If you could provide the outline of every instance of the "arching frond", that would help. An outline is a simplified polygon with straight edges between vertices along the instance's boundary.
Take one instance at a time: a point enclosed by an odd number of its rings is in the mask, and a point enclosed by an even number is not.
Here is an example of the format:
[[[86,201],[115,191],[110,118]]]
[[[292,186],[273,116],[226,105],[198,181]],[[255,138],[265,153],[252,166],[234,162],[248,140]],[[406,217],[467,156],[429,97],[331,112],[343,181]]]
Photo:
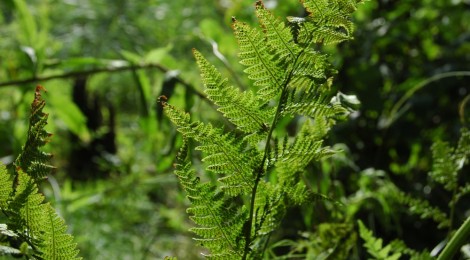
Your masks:
[[[292,62],[301,51],[301,48],[295,44],[294,44],[292,35],[290,31],[290,28],[286,26],[284,22],[276,18],[271,12],[266,9],[261,1],[257,1],[256,6],[256,14],[261,25],[264,30],[265,37],[266,39],[266,43],[269,47],[270,51],[275,58],[275,62],[279,64],[283,67],[290,62]]]
[[[13,232],[17,241],[12,242],[17,245],[18,241],[27,243],[30,248],[35,259],[81,259],[77,257],[78,251],[71,235],[66,233],[66,226],[63,220],[59,217],[50,204],[44,202],[44,197],[38,190],[38,181],[48,174],[53,167],[48,164],[51,155],[40,150],[49,140],[50,134],[45,131],[44,127],[47,123],[47,115],[42,111],[46,103],[41,96],[42,87],[38,85],[31,107],[30,122],[27,141],[15,163],[14,173],[10,174],[0,162],[0,207],[3,214],[0,218],[7,222],[8,229]],[[20,254],[25,254],[24,250],[20,250]]]
[[[173,123],[178,126],[178,131],[186,138],[191,138],[200,143],[196,149],[203,151],[204,155],[203,161],[207,163],[207,169],[217,174],[224,175],[218,180],[223,184],[222,188],[226,194],[233,196],[249,193],[253,187],[254,175],[253,176],[254,165],[260,155],[253,149],[246,151],[242,141],[240,141],[230,134],[223,134],[222,129],[212,127],[212,125],[199,122],[190,123],[190,119],[188,114],[168,104],[164,106],[165,112]]]
[[[260,110],[260,106],[259,102],[251,91],[240,92],[238,89],[232,86],[228,86],[228,80],[223,78],[214,66],[211,65],[197,50],[193,50],[193,52],[201,73],[202,80],[205,86],[205,92],[207,93],[207,97],[220,107],[217,109],[221,112],[233,123],[242,131],[247,133],[267,131],[265,125],[267,118],[267,112]]]
[[[269,48],[261,31],[251,27],[245,23],[234,20],[232,27],[233,26],[238,43],[240,51],[239,50],[240,63],[248,68],[244,72],[248,74],[248,78],[253,81],[255,86],[259,87],[258,94],[258,98],[264,102],[269,101],[280,93],[282,88],[286,73],[286,70],[282,70],[277,64],[273,62],[273,55],[270,55]]]
[[[200,178],[196,176],[195,172],[187,158],[187,148],[185,144],[179,153],[175,173],[178,177],[191,203],[191,207],[186,211],[191,215],[190,217],[197,226],[189,229],[198,235],[197,241],[211,251],[210,258],[239,259],[243,251],[244,238],[241,236],[243,227],[247,212],[245,208],[239,209],[235,208],[230,199],[224,196],[223,192],[219,190],[212,183],[201,183]]]
[[[20,168],[25,172],[31,175],[33,178],[38,179],[45,177],[54,167],[48,164],[48,162],[53,155],[42,151],[39,149],[49,142],[51,134],[46,132],[44,128],[47,123],[48,114],[44,113],[43,110],[45,103],[41,96],[41,92],[45,88],[38,86],[35,92],[35,97],[31,105],[31,113],[29,123],[28,136],[25,144],[22,149],[21,153],[15,161],[15,166]]]

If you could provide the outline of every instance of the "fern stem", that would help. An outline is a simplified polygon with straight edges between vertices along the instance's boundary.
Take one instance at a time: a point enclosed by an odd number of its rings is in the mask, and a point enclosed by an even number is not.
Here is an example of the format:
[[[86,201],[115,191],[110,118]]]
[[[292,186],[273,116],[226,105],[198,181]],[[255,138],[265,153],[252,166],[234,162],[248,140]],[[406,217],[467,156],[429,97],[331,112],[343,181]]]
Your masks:
[[[250,209],[249,218],[247,224],[247,229],[245,232],[245,244],[244,251],[242,259],[246,260],[248,253],[251,250],[249,249],[251,242],[251,232],[253,220],[254,208],[255,200],[258,184],[262,175],[258,173],[263,172],[262,167],[257,174],[257,178],[255,179],[255,183],[253,188],[252,191],[250,205]]]
[[[470,236],[470,218],[469,216],[466,220],[460,227],[456,232],[437,259],[438,260],[442,260],[453,259],[453,257],[458,250],[467,240]]]
[[[264,174],[265,170],[265,164],[267,159],[270,152],[270,142],[272,138],[273,131],[280,115],[281,110],[283,102],[285,98],[287,86],[290,80],[292,72],[291,72],[286,80],[282,90],[278,106],[277,107],[276,113],[274,117],[268,134],[266,140],[266,146],[265,146],[263,158],[259,167],[256,173],[255,182],[254,186],[252,190],[250,205],[250,213],[249,218],[247,224],[249,229],[246,231],[245,238],[246,239],[243,258],[241,259],[245,260],[248,254],[250,245],[252,240],[251,233],[253,222],[253,218],[255,207],[255,201],[257,189],[259,182]]]
[[[271,148],[270,144],[272,137],[273,132],[279,119],[283,105],[285,101],[287,93],[287,87],[291,79],[297,63],[298,59],[305,50],[301,50],[298,54],[293,64],[292,69],[289,73],[284,82],[282,87],[282,91],[279,100],[278,106],[266,139],[266,143],[262,160],[258,169],[256,173],[255,182],[254,186],[252,190],[250,205],[250,213],[249,218],[247,223],[248,227],[245,236],[245,244],[244,253],[242,259],[246,260],[248,253],[250,250],[250,245],[252,240],[251,233],[253,222],[253,218],[255,207],[255,201],[258,184],[265,172],[265,164],[269,154]]]
[[[453,190],[452,199],[449,204],[450,210],[449,222],[448,237],[450,237],[453,227],[454,218],[455,212],[455,206],[457,201],[456,200],[457,191],[457,187],[454,187]]]

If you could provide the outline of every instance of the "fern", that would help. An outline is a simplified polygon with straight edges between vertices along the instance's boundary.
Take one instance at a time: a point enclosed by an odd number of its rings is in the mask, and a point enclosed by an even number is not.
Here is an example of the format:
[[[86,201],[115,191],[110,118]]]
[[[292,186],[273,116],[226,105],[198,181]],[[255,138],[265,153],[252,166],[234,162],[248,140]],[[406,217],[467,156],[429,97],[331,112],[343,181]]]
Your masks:
[[[445,189],[452,191],[458,188],[458,173],[469,160],[470,156],[470,132],[464,127],[461,132],[461,136],[458,144],[456,148],[451,148],[448,143],[440,141],[436,142],[432,147],[433,155],[433,169],[429,175],[434,181],[444,186]]]
[[[29,121],[29,126],[27,139],[25,144],[22,149],[22,151],[15,161],[14,165],[26,172],[31,176],[36,179],[44,178],[54,167],[47,163],[51,159],[52,155],[44,152],[39,149],[47,143],[48,143],[51,134],[46,132],[44,128],[47,123],[48,115],[42,111],[45,105],[45,101],[41,97],[40,91],[44,89],[40,86],[38,86],[35,93],[35,97],[31,105],[31,113]]]
[[[461,186],[459,184],[459,174],[464,166],[468,163],[470,156],[470,131],[463,127],[457,147],[451,148],[448,143],[440,141],[435,142],[431,149],[433,159],[432,170],[429,174],[430,179],[441,185],[453,195],[449,201],[450,215],[449,216],[436,207],[432,207],[428,201],[414,198],[399,191],[397,195],[399,202],[409,206],[409,211],[414,214],[418,215],[422,218],[430,218],[439,223],[438,228],[446,228],[452,229],[453,216],[455,208],[455,204],[464,196],[470,192],[470,183],[466,183]]]
[[[398,202],[408,206],[408,211],[413,214],[420,216],[421,219],[431,219],[438,223],[438,228],[446,228],[450,227],[450,222],[449,218],[447,214],[436,207],[434,207],[426,200],[415,198],[409,195],[404,193],[405,192],[397,191],[396,195]]]
[[[78,251],[71,235],[66,234],[66,227],[64,222],[57,214],[49,203],[44,203],[44,196],[39,192],[37,183],[47,175],[53,167],[48,164],[51,155],[40,150],[49,140],[50,134],[45,131],[44,127],[47,123],[47,115],[42,111],[45,105],[40,93],[43,88],[38,85],[31,107],[30,123],[27,141],[15,162],[15,168],[13,173],[9,174],[4,165],[0,165],[0,207],[4,216],[7,221],[6,226],[11,235],[8,241],[13,244],[4,246],[1,251],[6,254],[22,254],[33,259],[81,259],[76,257]],[[11,246],[19,242],[23,243],[19,250]]]
[[[430,179],[436,183],[443,186],[443,188],[452,193],[448,203],[450,213],[448,214],[437,207],[432,206],[427,200],[415,198],[405,193],[394,187],[391,193],[389,194],[390,198],[395,199],[400,203],[408,206],[408,211],[413,214],[417,215],[422,219],[431,219],[438,223],[438,228],[448,228],[450,234],[454,233],[454,217],[456,205],[462,197],[469,193],[470,184],[466,183],[462,184],[459,180],[460,174],[464,166],[469,163],[470,153],[470,131],[462,127],[460,139],[456,147],[451,147],[448,143],[440,141],[435,142],[431,149],[433,157],[432,170],[429,174]],[[366,230],[361,221],[359,224],[362,238],[366,241],[365,245],[368,249],[370,254],[374,256],[378,259],[388,259],[388,254],[393,247],[394,252],[398,252],[410,255],[412,259],[432,259],[426,251],[420,253],[408,248],[400,241],[396,241],[386,247],[382,248],[381,240],[373,237],[371,232]],[[449,243],[439,256],[439,259],[451,259],[458,249],[467,241],[470,234],[470,221],[468,218],[459,228],[450,239]]]
[[[395,240],[384,247],[382,239],[377,238],[373,235],[372,231],[368,230],[363,223],[359,219],[358,223],[359,227],[359,233],[361,237],[364,241],[364,246],[366,247],[369,254],[375,258],[372,259],[383,260],[395,260],[400,259],[404,254],[410,256],[410,259],[423,260],[429,260],[433,259],[427,251],[422,252],[418,252],[414,250],[410,249],[405,245],[403,241],[399,240]]]
[[[260,1],[256,1],[255,10],[261,29],[252,27],[234,18],[232,25],[239,47],[240,63],[246,67],[244,71],[252,83],[251,90],[242,91],[230,85],[217,69],[209,63],[198,50],[193,51],[200,72],[207,96],[224,116],[235,126],[236,131],[227,134],[223,128],[192,120],[189,114],[163,101],[164,111],[182,135],[185,143],[178,157],[175,172],[192,206],[187,210],[196,226],[190,230],[197,234],[196,240],[210,251],[208,257],[222,259],[258,259],[262,257],[273,231],[278,228],[289,207],[319,200],[333,200],[307,188],[301,177],[308,172],[304,169],[311,163],[331,156],[335,152],[322,144],[323,140],[337,119],[344,118],[358,102],[355,98],[341,94],[335,97],[331,93],[332,80],[336,72],[328,61],[328,57],[315,49],[320,43],[329,44],[341,41],[333,37],[342,36],[341,40],[351,39],[352,27],[350,15],[358,3],[345,0],[329,4],[325,0],[320,10],[330,18],[316,16],[314,8],[316,1],[301,1],[309,13],[307,18],[290,18],[285,22],[275,17]],[[202,151],[205,171],[219,177],[215,182],[207,181],[204,176],[198,176],[192,166],[187,145],[192,139],[199,145],[194,149]],[[279,121],[302,116],[300,132],[293,136],[278,133],[277,128]]]
[[[195,233],[201,237],[196,239],[201,244],[212,251],[212,257],[227,259],[236,259],[241,256],[240,253],[243,246],[244,239],[241,235],[244,222],[247,213],[244,207],[239,211],[230,204],[231,200],[225,196],[223,191],[217,190],[216,186],[209,183],[201,183],[199,177],[196,177],[195,172],[192,168],[187,156],[187,148],[185,144],[179,152],[175,173],[178,177],[192,205],[187,211],[191,215],[191,219],[199,226],[190,229]]]

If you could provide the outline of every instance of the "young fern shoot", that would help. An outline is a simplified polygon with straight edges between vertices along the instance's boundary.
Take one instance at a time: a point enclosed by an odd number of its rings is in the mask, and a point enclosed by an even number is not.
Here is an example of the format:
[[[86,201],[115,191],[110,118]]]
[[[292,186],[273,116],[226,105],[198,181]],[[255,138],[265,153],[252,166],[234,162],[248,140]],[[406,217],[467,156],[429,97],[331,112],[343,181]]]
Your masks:
[[[335,71],[325,55],[316,49],[319,45],[337,43],[352,38],[352,23],[349,18],[360,1],[352,0],[301,1],[309,15],[305,18],[289,17],[285,23],[266,9],[261,0],[256,3],[256,13],[261,29],[252,27],[233,18],[232,26],[238,42],[240,63],[246,67],[244,71],[252,82],[251,90],[242,91],[232,85],[195,49],[193,53],[199,68],[207,97],[218,107],[218,111],[236,127],[236,133],[225,133],[223,129],[208,123],[192,121],[189,114],[163,101],[164,111],[182,135],[185,142],[177,159],[176,172],[192,206],[187,210],[196,226],[190,230],[197,234],[196,241],[210,251],[209,257],[219,259],[259,259],[263,254],[272,232],[278,228],[288,208],[318,199],[329,199],[308,189],[300,178],[309,163],[331,156],[335,152],[323,145],[323,139],[336,120],[344,118],[358,103],[355,98],[338,93],[335,98],[330,89]],[[220,176],[217,182],[207,182],[198,176],[192,166],[187,144],[191,139],[199,145],[195,148],[202,151],[206,171]],[[281,118],[302,118],[299,132],[293,136],[279,134],[276,130]]]

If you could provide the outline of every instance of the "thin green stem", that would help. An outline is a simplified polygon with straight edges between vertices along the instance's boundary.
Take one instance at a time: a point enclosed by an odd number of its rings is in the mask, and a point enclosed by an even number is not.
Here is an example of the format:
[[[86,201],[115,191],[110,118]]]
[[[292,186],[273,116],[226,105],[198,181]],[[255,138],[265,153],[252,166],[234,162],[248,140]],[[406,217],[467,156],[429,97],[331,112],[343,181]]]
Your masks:
[[[277,108],[270,130],[266,139],[266,146],[265,146],[263,158],[257,171],[256,172],[255,182],[254,186],[252,190],[250,205],[250,211],[249,218],[247,223],[248,229],[245,235],[246,242],[245,243],[244,254],[242,259],[245,260],[248,254],[250,245],[252,240],[251,233],[253,222],[253,218],[255,207],[255,202],[257,190],[258,185],[261,179],[265,172],[265,168],[264,166],[270,152],[270,143],[275,126],[277,121],[280,114],[282,101],[284,99],[286,87],[284,87],[280,97],[280,101]],[[286,85],[287,87],[287,82]]]
[[[287,87],[291,80],[299,57],[301,56],[304,50],[302,50],[297,56],[294,62],[291,70],[282,85],[282,89],[281,93],[274,118],[273,117],[272,123],[267,136],[266,141],[263,157],[261,161],[260,165],[256,173],[254,186],[252,190],[251,198],[250,203],[250,209],[249,218],[247,224],[248,228],[245,234],[245,242],[244,253],[242,259],[246,260],[250,249],[250,245],[252,241],[251,232],[253,224],[253,217],[255,209],[255,201],[257,192],[257,188],[260,181],[265,172],[265,165],[269,155],[271,147],[270,144],[274,130],[281,114],[282,108],[286,98],[287,93]]]
[[[257,190],[258,185],[261,179],[265,172],[265,164],[267,159],[270,152],[270,144],[272,137],[272,135],[279,118],[282,106],[283,101],[287,92],[287,85],[290,80],[291,75],[289,75],[281,93],[280,100],[268,134],[266,140],[266,144],[265,146],[263,158],[257,171],[256,172],[255,182],[254,186],[252,190],[250,205],[250,211],[249,218],[247,223],[248,229],[245,235],[245,239],[246,239],[245,243],[244,254],[242,259],[245,260],[248,255],[250,245],[252,240],[251,233],[252,226],[253,222],[253,218],[255,207],[255,201]]]
[[[455,206],[457,201],[456,200],[457,191],[457,187],[454,187],[453,190],[452,199],[449,204],[450,208],[449,226],[448,232],[448,236],[450,237],[452,229],[453,229],[453,223],[455,212]]]
[[[438,257],[437,260],[444,260],[453,259],[453,257],[457,251],[458,251],[461,246],[468,242],[468,240],[470,237],[470,218],[469,216],[466,220],[460,227],[456,232],[444,249]]]

